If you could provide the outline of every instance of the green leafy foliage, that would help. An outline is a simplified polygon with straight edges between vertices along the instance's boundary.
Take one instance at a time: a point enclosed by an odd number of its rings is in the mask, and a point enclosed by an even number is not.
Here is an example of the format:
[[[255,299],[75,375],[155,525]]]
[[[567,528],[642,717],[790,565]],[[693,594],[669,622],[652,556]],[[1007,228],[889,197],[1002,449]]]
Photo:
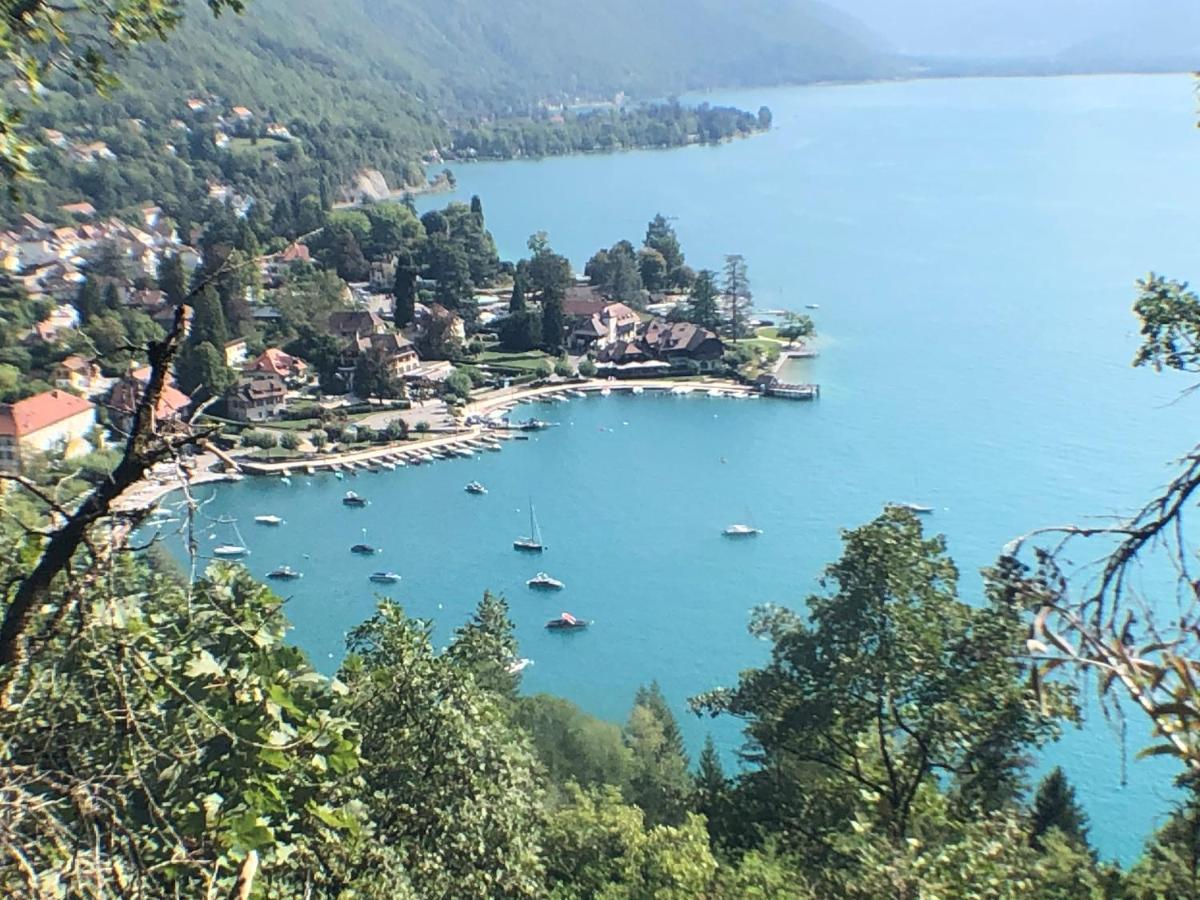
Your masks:
[[[500,611],[486,598],[474,624],[459,633],[450,651],[439,657],[432,650],[429,623],[407,619],[396,605],[384,602],[372,618],[352,631],[349,640],[350,655],[340,675],[347,687],[345,702],[361,729],[366,803],[379,840],[395,850],[419,895],[488,898],[538,896],[542,869],[537,841],[540,793],[523,740],[505,719],[501,698],[475,680],[508,660],[504,635],[492,629]]]

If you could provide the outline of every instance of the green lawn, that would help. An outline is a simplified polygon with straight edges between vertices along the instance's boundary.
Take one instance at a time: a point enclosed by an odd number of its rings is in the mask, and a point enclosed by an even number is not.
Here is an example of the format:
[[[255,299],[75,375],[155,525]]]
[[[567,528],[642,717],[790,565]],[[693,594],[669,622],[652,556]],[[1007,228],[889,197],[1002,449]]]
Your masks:
[[[269,153],[274,154],[287,142],[273,138],[261,138],[254,144],[250,138],[233,137],[230,141],[226,149],[232,152],[244,152],[258,154]]]
[[[741,339],[733,343],[740,347],[745,347],[765,353],[768,359],[772,359],[778,357],[780,350],[780,344],[773,340],[761,337],[751,338]]]
[[[556,359],[543,351],[531,351],[523,353],[513,353],[489,350],[479,354],[471,361],[475,364],[483,366],[493,366],[530,371],[535,371],[542,362],[547,362],[552,368]]]

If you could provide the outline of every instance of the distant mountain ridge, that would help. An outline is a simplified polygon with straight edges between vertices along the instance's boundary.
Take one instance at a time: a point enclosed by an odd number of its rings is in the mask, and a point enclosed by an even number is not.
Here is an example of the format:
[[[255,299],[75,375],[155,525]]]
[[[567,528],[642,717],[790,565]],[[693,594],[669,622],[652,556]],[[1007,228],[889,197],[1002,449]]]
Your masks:
[[[128,71],[131,76],[150,76],[176,92],[200,87],[250,103],[281,103],[289,89],[323,107],[315,93],[345,94],[352,103],[370,95],[421,106],[444,115],[515,112],[541,100],[609,97],[621,91],[644,97],[700,88],[874,77],[894,73],[897,68],[879,40],[849,16],[815,0],[608,0],[598,3],[563,0],[328,0],[251,0],[243,15],[211,20],[198,0],[191,0],[185,24],[167,45],[148,48]]]
[[[1076,70],[1153,71],[1200,67],[1200,4],[1193,0],[931,0],[830,0],[831,4],[864,22],[901,54],[922,58],[951,59],[969,72],[971,60],[993,64],[1005,61],[1009,69],[1033,71]]]

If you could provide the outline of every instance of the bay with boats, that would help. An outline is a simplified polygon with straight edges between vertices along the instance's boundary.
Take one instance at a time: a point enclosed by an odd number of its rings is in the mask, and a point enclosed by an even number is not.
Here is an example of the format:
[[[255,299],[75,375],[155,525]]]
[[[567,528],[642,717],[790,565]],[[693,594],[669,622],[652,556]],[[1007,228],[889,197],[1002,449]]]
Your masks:
[[[1128,367],[1139,339],[1131,312],[1132,281],[1150,267],[1182,279],[1196,272],[1194,240],[1200,218],[1191,86],[1184,76],[930,81],[722,94],[713,101],[771,105],[777,126],[767,135],[721,147],[466,166],[457,171],[460,195],[480,194],[502,255],[515,256],[539,229],[577,265],[616,235],[635,237],[654,212],[670,213],[692,265],[715,265],[725,252],[745,253],[759,309],[820,307],[821,356],[786,361],[785,381],[822,386],[816,403],[760,402],[649,390],[524,403],[511,416],[555,423],[502,446],[411,465],[372,463],[201,486],[204,549],[235,543],[234,520],[250,553],[240,558],[260,578],[284,565],[304,576],[272,582],[287,600],[295,638],[327,672],[337,667],[346,631],[370,615],[376,594],[394,597],[413,615],[430,618],[440,646],[487,589],[506,595],[518,628],[524,691],[558,693],[611,720],[624,717],[637,686],[658,679],[693,750],[710,730],[729,755],[740,745],[736,726],[684,716],[687,696],[733,682],[741,668],[761,661],[766,648],[745,633],[750,608],[769,601],[802,609],[826,565],[840,554],[839,528],[862,524],[888,504],[908,504],[930,532],[945,532],[968,599],[982,591],[979,573],[1011,538],[1041,526],[1128,512],[1171,476],[1168,463],[1193,444],[1182,380]],[[1094,707],[1038,764],[1063,764],[1092,818],[1092,838],[1103,856],[1129,857],[1172,799],[1169,762],[1127,758]],[[566,612],[588,628],[547,629]],[[539,573],[563,583],[562,590],[531,586]],[[512,542],[528,536],[543,552],[518,552]],[[342,505],[348,489],[369,500],[362,508]],[[735,524],[760,532],[748,538],[722,534]],[[264,514],[281,518],[279,525],[254,526]],[[403,579],[376,583],[376,571]],[[349,553],[360,542],[377,553]]]

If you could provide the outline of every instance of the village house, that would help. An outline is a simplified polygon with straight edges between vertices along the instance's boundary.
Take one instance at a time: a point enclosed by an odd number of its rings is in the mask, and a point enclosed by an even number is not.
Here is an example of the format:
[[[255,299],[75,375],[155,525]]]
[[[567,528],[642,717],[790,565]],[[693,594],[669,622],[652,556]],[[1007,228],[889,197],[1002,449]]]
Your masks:
[[[564,314],[568,322],[568,348],[576,352],[602,349],[619,341],[635,340],[641,319],[635,310],[623,303],[591,300],[564,301]]]
[[[641,341],[653,357],[667,362],[676,367],[691,362],[699,365],[701,371],[710,371],[720,367],[725,349],[723,343],[717,334],[696,324],[685,322],[670,322],[663,320],[654,320],[645,327]]]
[[[238,119],[242,121],[247,121],[253,118],[254,114],[251,110],[243,106],[233,106],[230,112]]]
[[[93,205],[85,201],[61,205],[58,209],[68,215],[90,218],[96,216],[96,210]]]
[[[390,378],[401,380],[421,365],[421,361],[413,345],[400,334],[393,332],[359,335],[350,340],[342,352],[337,368],[337,375],[348,391],[354,391],[354,377],[360,359],[367,354],[377,359]]]
[[[725,347],[717,334],[692,323],[654,320],[643,327],[633,340],[620,340],[600,350],[596,357],[600,373],[614,375],[650,375],[691,368],[701,372],[710,372],[721,367]]]
[[[134,414],[144,395],[151,373],[149,365],[134,370],[115,384],[111,391],[106,405],[112,427],[121,436],[127,436],[132,426]],[[192,403],[192,399],[176,387],[173,380],[164,385],[155,410],[155,417],[158,422],[172,422],[181,420],[186,414]]]
[[[226,365],[232,368],[240,368],[244,365],[248,358],[248,346],[245,338],[237,338],[229,340],[225,343],[223,349]]]
[[[207,108],[207,103],[203,99],[197,98],[190,98],[186,101],[186,105],[189,111],[196,112],[201,111]]]
[[[0,471],[19,472],[35,453],[61,453],[66,459],[91,452],[87,437],[96,424],[96,407],[89,401],[63,390],[51,390],[11,404],[0,404]]]
[[[287,389],[282,378],[274,373],[257,371],[243,374],[225,396],[226,413],[230,418],[243,422],[259,422],[274,419],[286,408]]]
[[[268,348],[254,360],[246,363],[244,371],[248,373],[257,372],[263,372],[277,375],[288,385],[297,386],[306,382],[309,377],[310,367],[305,361],[276,348]]]
[[[269,137],[282,140],[288,140],[292,139],[292,135],[287,127],[279,123],[269,123],[265,129],[265,134]]]
[[[72,354],[56,365],[53,371],[53,378],[56,385],[87,395],[97,388],[105,383],[100,368],[96,362],[76,354]]]
[[[75,161],[88,164],[95,163],[97,159],[111,160],[117,158],[104,141],[94,141],[86,143],[75,144],[70,147],[68,152]]]
[[[436,303],[427,306],[417,302],[414,306],[414,316],[413,321],[408,330],[417,336],[424,335],[432,325],[442,329],[445,338],[462,343],[466,339],[465,323],[461,316]]]
[[[294,242],[280,252],[262,257],[260,263],[260,268],[263,279],[267,285],[276,286],[281,282],[286,271],[294,264],[309,261],[310,255],[308,246]]]
[[[388,331],[388,324],[376,313],[364,310],[340,310],[330,314],[328,322],[328,332],[343,341],[354,340],[361,336],[366,336],[374,334],[382,334]]]

